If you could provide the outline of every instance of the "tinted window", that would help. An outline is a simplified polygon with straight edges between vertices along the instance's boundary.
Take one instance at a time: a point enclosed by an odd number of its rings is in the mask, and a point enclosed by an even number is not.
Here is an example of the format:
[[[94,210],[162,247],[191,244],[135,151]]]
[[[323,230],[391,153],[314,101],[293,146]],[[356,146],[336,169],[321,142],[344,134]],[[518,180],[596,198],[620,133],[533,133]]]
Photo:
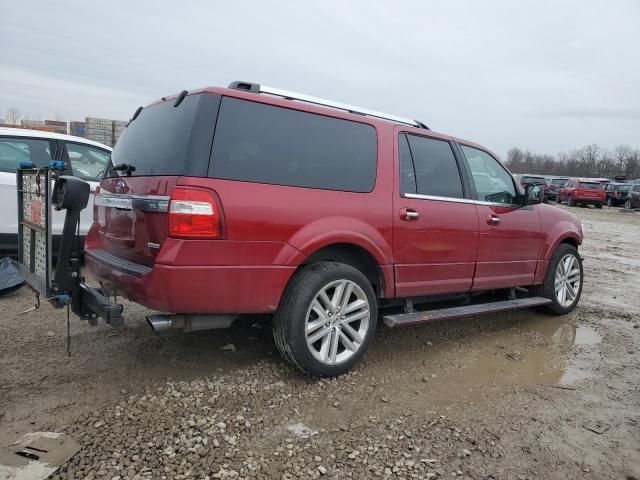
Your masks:
[[[621,192],[625,192],[629,191],[630,187],[630,185],[620,185],[615,188],[616,190]]]
[[[31,139],[24,139],[19,137],[17,138],[0,138],[0,171],[14,173],[19,166],[21,161],[31,161],[35,167],[44,167],[49,165],[49,162],[52,158],[52,153],[55,149],[55,141]]]
[[[189,95],[177,107],[173,106],[174,101],[167,101],[144,108],[137,118],[127,126],[119,138],[112,154],[113,165],[124,163],[135,167],[132,176],[169,175],[181,175],[184,170],[189,142],[200,95]],[[109,172],[108,175],[115,176],[117,172]]]
[[[407,135],[415,169],[415,180],[418,194],[443,197],[462,198],[463,192],[460,174],[451,146],[449,142],[415,135]]]
[[[273,184],[358,192],[369,192],[374,188],[376,169],[376,130],[369,125],[268,105],[226,97],[222,100],[215,134],[209,170],[209,175],[216,178]]]
[[[595,182],[580,182],[578,188],[587,189],[601,189],[602,187],[603,186],[599,183]]]
[[[410,193],[417,193],[415,171],[412,158],[411,157],[411,153],[406,135],[402,134],[399,138],[400,173],[400,188],[401,194]]]
[[[527,176],[523,176],[520,181],[523,184],[539,184],[546,183],[545,179],[543,177]]]
[[[99,181],[101,178],[110,160],[110,152],[102,149],[86,145],[66,142],[66,149],[64,153],[64,161],[70,163],[73,175],[88,181]]]
[[[486,152],[470,147],[461,145],[462,149],[470,167],[476,190],[476,199],[493,203],[512,204],[516,203],[516,192],[513,178],[509,172],[495,159]]]
[[[561,186],[565,185],[568,181],[565,179],[554,179],[550,181],[553,185],[557,185]]]

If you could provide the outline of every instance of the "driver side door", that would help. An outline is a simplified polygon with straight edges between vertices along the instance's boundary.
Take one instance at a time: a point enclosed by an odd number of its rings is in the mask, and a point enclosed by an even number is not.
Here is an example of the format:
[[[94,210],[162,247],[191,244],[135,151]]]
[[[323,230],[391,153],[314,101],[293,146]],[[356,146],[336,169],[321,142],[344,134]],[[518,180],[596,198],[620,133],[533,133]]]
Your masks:
[[[488,153],[475,147],[459,144],[470,169],[478,213],[480,230],[477,263],[472,290],[482,290],[529,285],[533,283],[543,236],[540,217],[537,205],[522,206],[520,202],[521,196],[518,192],[514,178],[499,161]]]

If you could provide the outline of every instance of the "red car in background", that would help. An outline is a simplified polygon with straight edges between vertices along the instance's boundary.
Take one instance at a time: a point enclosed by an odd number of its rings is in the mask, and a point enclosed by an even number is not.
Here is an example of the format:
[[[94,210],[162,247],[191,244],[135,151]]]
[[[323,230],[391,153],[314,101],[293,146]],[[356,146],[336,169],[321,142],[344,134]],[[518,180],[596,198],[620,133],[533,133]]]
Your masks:
[[[570,179],[566,185],[559,190],[558,197],[558,202],[566,201],[568,206],[583,205],[594,205],[596,208],[601,209],[606,200],[606,195],[602,183],[588,179]]]

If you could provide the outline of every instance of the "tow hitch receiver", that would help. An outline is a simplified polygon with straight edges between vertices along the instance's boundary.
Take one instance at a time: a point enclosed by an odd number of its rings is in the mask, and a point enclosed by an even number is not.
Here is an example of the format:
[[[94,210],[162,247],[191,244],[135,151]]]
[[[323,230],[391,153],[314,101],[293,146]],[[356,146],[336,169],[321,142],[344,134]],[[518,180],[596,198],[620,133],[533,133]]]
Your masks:
[[[102,289],[87,285],[81,276],[79,253],[77,231],[80,219],[80,213],[87,205],[91,189],[87,182],[72,176],[59,175],[59,166],[54,163],[50,168],[21,168],[17,170],[18,215],[19,232],[18,237],[18,265],[28,284],[35,290],[37,295],[49,300],[57,309],[69,305],[72,312],[95,326],[99,317],[113,326],[121,326],[123,322],[122,305],[111,302]],[[62,235],[55,270],[52,269],[51,230],[52,208],[66,211]],[[53,183],[53,192],[49,191]]]

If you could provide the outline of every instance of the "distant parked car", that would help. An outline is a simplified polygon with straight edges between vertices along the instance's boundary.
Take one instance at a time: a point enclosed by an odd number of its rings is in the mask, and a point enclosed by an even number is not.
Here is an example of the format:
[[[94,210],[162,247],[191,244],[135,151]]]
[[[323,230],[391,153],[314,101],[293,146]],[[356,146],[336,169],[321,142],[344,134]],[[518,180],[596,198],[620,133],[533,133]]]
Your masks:
[[[521,174],[517,174],[515,177],[522,187],[525,188],[531,185],[541,185],[543,189],[544,193],[544,198],[545,202],[549,200],[548,193],[549,186],[545,178],[546,177],[541,176]]]
[[[18,233],[17,214],[16,170],[22,161],[31,161],[35,167],[47,167],[50,160],[63,160],[67,174],[71,174],[89,182],[92,193],[98,185],[106,167],[110,163],[111,147],[83,138],[49,132],[14,128],[0,128],[0,204],[2,208],[0,215],[0,256],[6,255],[15,256],[17,252]],[[54,211],[52,225],[54,249],[61,233],[64,220],[64,212]],[[81,212],[80,231],[81,238],[85,235],[91,225],[93,218],[92,209],[86,209]],[[94,201],[91,194],[90,204]]]
[[[558,197],[558,202],[566,201],[568,206],[593,204],[596,208],[601,209],[606,199],[605,193],[601,183],[588,179],[570,179],[566,185],[559,190]]]
[[[566,185],[570,178],[553,178],[548,182],[547,197],[551,200],[558,201],[558,196],[560,189]]]
[[[626,209],[636,209],[640,208],[640,183],[632,185],[632,186],[625,201],[624,205]]]
[[[624,204],[631,188],[631,184],[621,183],[610,183],[605,186],[604,190],[606,197],[606,203],[608,207],[616,206]]]

